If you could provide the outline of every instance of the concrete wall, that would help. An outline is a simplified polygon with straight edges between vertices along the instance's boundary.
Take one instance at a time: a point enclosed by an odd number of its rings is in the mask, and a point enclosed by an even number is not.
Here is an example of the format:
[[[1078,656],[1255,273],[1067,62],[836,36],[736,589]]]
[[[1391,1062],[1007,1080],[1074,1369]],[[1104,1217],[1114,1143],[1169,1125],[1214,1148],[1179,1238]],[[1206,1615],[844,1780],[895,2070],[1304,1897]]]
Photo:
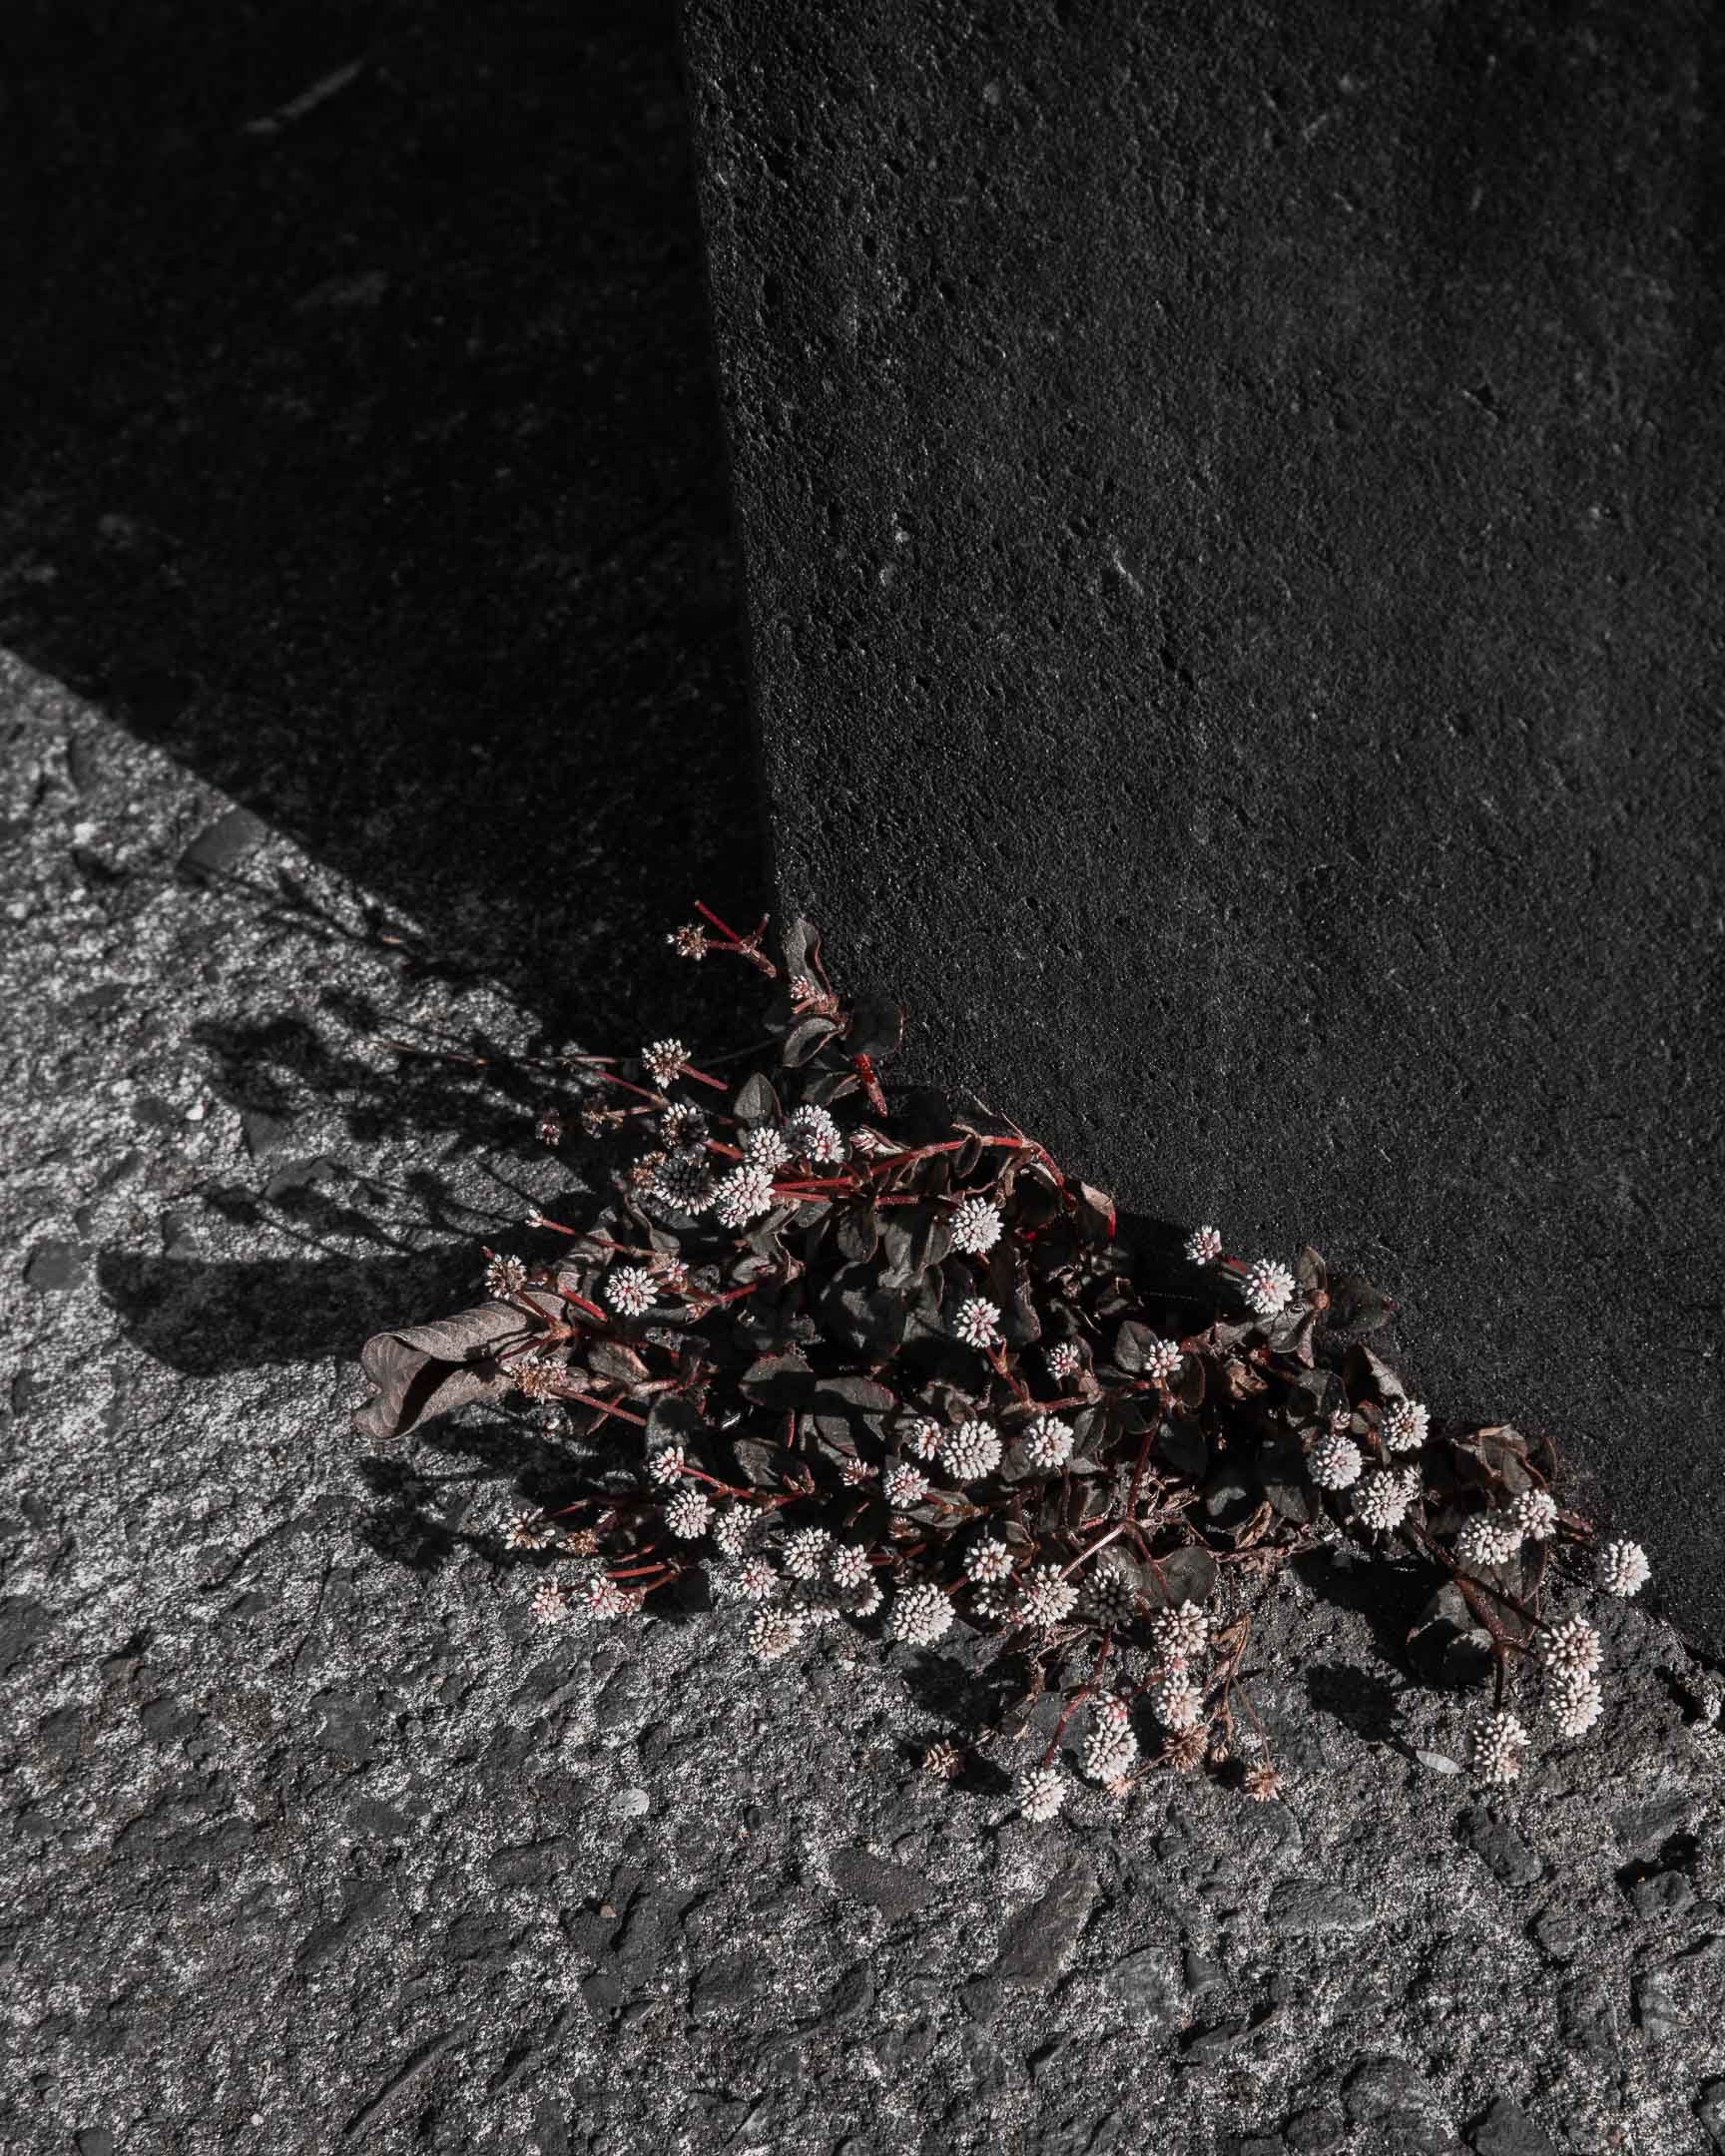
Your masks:
[[[711,270],[749,595],[756,703],[785,902],[813,913],[846,975],[906,1001],[917,1068],[982,1092],[1148,1215],[1222,1223],[1232,1248],[1289,1250],[1301,1237],[1365,1266],[1408,1305],[1411,1362],[1438,1411],[1510,1417],[1551,1430],[1602,1481],[1594,1499],[1653,1549],[1674,1615],[1725,1636],[1721,985],[1721,226],[1723,16],[1698,6],[924,0],[685,0]]]

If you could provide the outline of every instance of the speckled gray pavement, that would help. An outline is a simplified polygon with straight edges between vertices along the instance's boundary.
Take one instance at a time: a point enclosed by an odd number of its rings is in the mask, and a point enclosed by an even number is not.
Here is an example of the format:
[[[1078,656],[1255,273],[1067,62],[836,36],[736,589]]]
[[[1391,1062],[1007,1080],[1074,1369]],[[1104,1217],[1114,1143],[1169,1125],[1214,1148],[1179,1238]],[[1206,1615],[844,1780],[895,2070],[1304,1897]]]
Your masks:
[[[456,1306],[473,1288],[481,1240],[525,1250],[524,1215],[568,1183],[531,1135],[538,1092],[488,1066],[401,1056],[381,1039],[543,1054],[538,1017],[483,977],[425,964],[419,928],[29,668],[0,662],[4,1305],[0,1823],[1,2146],[22,2151],[605,2151],[1017,2152],[1545,2151],[1681,2156],[1725,2144],[1725,1743],[1699,1712],[1707,1680],[1666,1628],[1632,1604],[1607,1610],[1607,1720],[1589,1741],[1539,1752],[1520,1788],[1490,1807],[1454,1772],[1468,1702],[1413,1688],[1395,1643],[1407,1611],[1373,1603],[1357,1572],[1321,1562],[1269,1592],[1261,1617],[1259,1695],[1290,1771],[1282,1803],[1161,1776],[1121,1807],[1094,1791],[1039,1829],[1013,1819],[1005,1782],[1024,1750],[991,1738],[953,1790],[918,1773],[924,1743],[972,1734],[1003,1700],[971,1643],[912,1653],[828,1627],[769,1672],[746,1657],[735,1604],[609,1631],[532,1622],[533,1560],[506,1552],[500,1526],[578,1441],[526,1411],[476,1410],[379,1459],[351,1434],[356,1347],[373,1328]],[[600,931],[569,967],[599,982],[619,960]]]

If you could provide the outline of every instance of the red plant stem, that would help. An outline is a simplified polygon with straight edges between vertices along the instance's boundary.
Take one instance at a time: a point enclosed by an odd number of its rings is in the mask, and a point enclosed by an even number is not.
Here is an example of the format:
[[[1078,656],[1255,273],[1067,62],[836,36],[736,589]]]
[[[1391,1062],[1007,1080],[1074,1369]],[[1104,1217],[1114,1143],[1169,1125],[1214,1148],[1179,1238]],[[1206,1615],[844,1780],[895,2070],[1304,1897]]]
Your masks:
[[[598,1420],[591,1427],[595,1430],[606,1417],[613,1416],[625,1420],[643,1428],[647,1427],[647,1418],[636,1414],[614,1402],[597,1399],[592,1394],[582,1394],[575,1397],[585,1398],[597,1410]]]
[[[696,911],[701,914],[736,946],[740,948],[744,946],[745,939],[702,901],[696,900],[695,905]]]
[[[1082,1702],[1094,1692],[1101,1670],[1112,1647],[1113,1635],[1111,1631],[1105,1633],[1089,1678],[1074,1694],[1060,1716],[1047,1749],[1038,1764],[1047,1768],[1056,1755],[1061,1738],[1072,1716]]]
[[[638,1097],[656,1106],[664,1105],[663,1095],[652,1092],[630,1081],[611,1071],[601,1071],[598,1075],[606,1082],[629,1091]],[[708,1083],[718,1083],[709,1079]]]

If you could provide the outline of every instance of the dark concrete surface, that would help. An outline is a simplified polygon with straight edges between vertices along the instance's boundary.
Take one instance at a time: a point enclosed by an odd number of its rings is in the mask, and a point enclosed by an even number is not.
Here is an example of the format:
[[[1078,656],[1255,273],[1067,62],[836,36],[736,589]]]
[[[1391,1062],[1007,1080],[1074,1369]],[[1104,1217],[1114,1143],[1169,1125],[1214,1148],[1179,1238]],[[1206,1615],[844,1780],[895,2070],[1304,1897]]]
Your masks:
[[[0,280],[7,318],[0,340],[0,641],[418,924],[433,958],[491,970],[556,1024],[630,1028],[670,992],[700,995],[659,939],[693,894],[744,914],[764,896],[758,790],[746,736],[734,559],[672,0],[521,0],[482,10],[420,0],[264,6],[256,0],[26,0],[0,24]],[[595,925],[626,955],[594,974]]]
[[[1696,5],[1054,4],[1054,0],[895,0],[862,11],[801,0],[686,0],[707,225],[782,895],[820,920],[843,972],[907,1002],[917,1066],[979,1090],[1150,1216],[1218,1220],[1235,1250],[1289,1252],[1300,1238],[1369,1268],[1408,1309],[1407,1350],[1437,1412],[1521,1419],[1569,1447],[1593,1505],[1650,1545],[1667,1608],[1696,1634],[1725,1639],[1721,999],[1720,477],[1725,19]]]

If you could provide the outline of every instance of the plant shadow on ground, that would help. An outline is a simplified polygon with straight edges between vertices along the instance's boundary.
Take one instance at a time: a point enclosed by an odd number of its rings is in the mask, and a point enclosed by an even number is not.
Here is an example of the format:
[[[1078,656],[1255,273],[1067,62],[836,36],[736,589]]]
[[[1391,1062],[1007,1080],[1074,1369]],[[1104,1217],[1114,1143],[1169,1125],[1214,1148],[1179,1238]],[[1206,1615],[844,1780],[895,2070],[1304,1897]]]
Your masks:
[[[745,717],[740,617],[673,0],[524,0],[503,11],[386,0],[359,21],[336,0],[284,10],[253,0],[202,10],[190,66],[183,7],[140,0],[90,11],[26,10],[8,34],[8,128],[36,178],[0,216],[0,260],[12,315],[4,382],[14,482],[0,511],[0,639],[422,929],[438,956],[489,974],[549,1021],[629,1027],[666,1002],[674,972],[661,935],[694,895],[758,913],[766,882],[763,833]]]

